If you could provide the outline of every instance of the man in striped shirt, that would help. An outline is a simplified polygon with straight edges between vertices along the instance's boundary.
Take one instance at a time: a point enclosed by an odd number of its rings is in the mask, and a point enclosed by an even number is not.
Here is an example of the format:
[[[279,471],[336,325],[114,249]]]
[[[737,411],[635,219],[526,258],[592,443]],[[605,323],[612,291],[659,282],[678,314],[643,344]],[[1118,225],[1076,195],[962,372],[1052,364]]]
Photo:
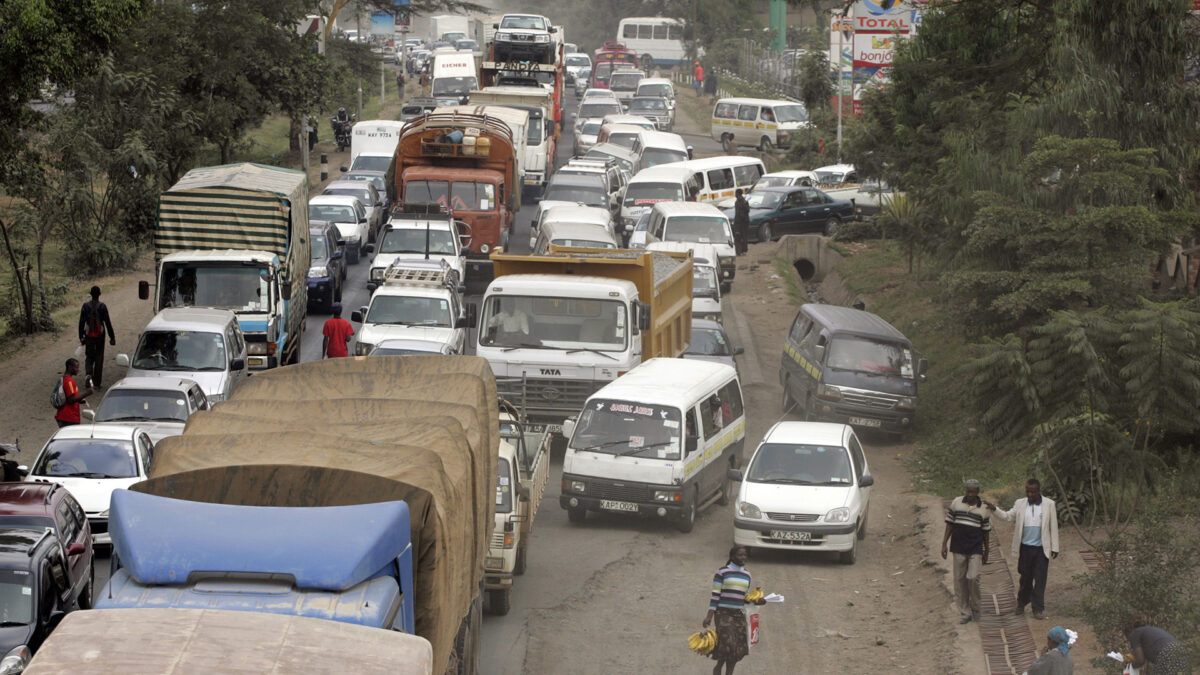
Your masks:
[[[988,555],[988,534],[991,529],[990,516],[992,511],[982,501],[979,496],[981,487],[978,480],[970,479],[965,482],[965,495],[954,498],[947,511],[941,554],[944,560],[949,553],[953,553],[954,584],[957,606],[961,616],[960,624],[979,619],[981,607],[979,577],[982,565],[987,563]]]

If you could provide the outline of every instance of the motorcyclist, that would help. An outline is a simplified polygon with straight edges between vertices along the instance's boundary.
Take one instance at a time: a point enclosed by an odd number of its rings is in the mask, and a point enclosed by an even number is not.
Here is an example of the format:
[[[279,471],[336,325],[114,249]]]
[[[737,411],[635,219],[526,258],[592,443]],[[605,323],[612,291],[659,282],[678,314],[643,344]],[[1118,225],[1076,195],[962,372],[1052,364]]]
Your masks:
[[[351,126],[354,121],[354,116],[348,113],[344,107],[340,107],[336,115],[332,118],[331,123],[339,151],[350,144],[350,130]]]

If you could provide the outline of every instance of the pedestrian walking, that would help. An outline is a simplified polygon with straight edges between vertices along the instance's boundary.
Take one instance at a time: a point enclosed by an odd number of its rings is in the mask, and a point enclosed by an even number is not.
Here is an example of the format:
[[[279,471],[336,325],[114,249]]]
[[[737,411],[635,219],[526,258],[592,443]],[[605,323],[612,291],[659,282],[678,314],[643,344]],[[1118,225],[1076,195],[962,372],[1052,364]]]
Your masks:
[[[334,302],[331,309],[332,317],[326,321],[323,327],[323,341],[322,352],[323,358],[348,357],[348,344],[354,333],[352,325],[347,321],[341,318],[342,308],[341,303]]]
[[[714,574],[708,612],[702,624],[705,629],[716,620],[717,645],[709,656],[717,662],[712,675],[721,675],[723,665],[725,675],[733,675],[736,664],[749,653],[749,638],[745,611],[746,597],[751,587],[751,575],[745,566],[748,559],[748,549],[744,546],[734,546],[729,552],[727,563]],[[760,598],[754,603],[761,606],[767,602]]]
[[[989,502],[983,502],[1000,518],[1014,523],[1012,554],[1018,561],[1019,585],[1015,615],[1023,614],[1026,605],[1032,604],[1033,617],[1038,620],[1044,619],[1044,598],[1049,562],[1059,555],[1058,527],[1056,508],[1053,500],[1041,494],[1039,480],[1032,478],[1026,482],[1026,497],[1016,500],[1012,509],[1006,511],[998,508]]]
[[[1073,675],[1073,661],[1069,655],[1070,647],[1076,640],[1077,634],[1073,631],[1060,626],[1056,626],[1049,631],[1044,654],[1030,666],[1024,675]]]
[[[943,560],[953,553],[953,571],[955,595],[961,624],[979,620],[981,608],[980,587],[981,566],[987,563],[989,554],[990,510],[983,504],[979,494],[981,490],[979,480],[969,479],[964,484],[964,495],[954,498],[947,511],[941,553]]]
[[[110,344],[115,346],[115,334],[106,305],[99,301],[101,290],[98,286],[92,286],[90,290],[91,300],[82,305],[78,325],[79,342],[85,349],[84,374],[91,378],[91,386],[102,388],[103,361],[105,348],[104,344],[106,333]]]
[[[57,409],[55,419],[59,427],[63,427],[81,423],[80,403],[86,403],[85,398],[95,392],[91,383],[81,392],[74,377],[79,374],[80,365],[78,360],[74,358],[68,358],[65,363],[64,373],[62,377],[62,386],[65,403]]]
[[[699,61],[694,61],[694,78],[693,87],[698,98],[701,94],[701,90],[704,79],[704,70]]]
[[[735,255],[741,255],[748,252],[749,222],[749,214],[750,208],[742,189],[738,188],[735,193],[733,232],[735,241]]]
[[[1142,668],[1148,663],[1154,664],[1154,675],[1191,675],[1192,671],[1190,655],[1186,647],[1167,631],[1151,625],[1147,616],[1137,613],[1128,619],[1123,631],[1130,643],[1130,653],[1125,655],[1125,661],[1138,669]]]
[[[717,91],[719,86],[717,73],[715,71],[706,75],[703,81],[703,87],[704,93],[710,97],[715,104]]]

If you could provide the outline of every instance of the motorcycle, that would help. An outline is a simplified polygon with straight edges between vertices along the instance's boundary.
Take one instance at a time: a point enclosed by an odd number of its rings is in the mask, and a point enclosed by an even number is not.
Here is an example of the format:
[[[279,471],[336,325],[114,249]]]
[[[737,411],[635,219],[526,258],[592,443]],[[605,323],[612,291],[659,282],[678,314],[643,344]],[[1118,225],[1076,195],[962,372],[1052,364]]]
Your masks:
[[[331,119],[331,124],[334,134],[337,150],[340,152],[351,145],[351,129],[356,120],[356,116],[351,114],[348,119],[344,121],[337,118],[336,116]]]
[[[19,469],[17,461],[8,458],[9,455],[16,455],[20,453],[19,441],[11,444],[7,443],[0,443],[0,470],[2,470],[2,478],[4,482],[18,482],[24,479],[25,473]]]

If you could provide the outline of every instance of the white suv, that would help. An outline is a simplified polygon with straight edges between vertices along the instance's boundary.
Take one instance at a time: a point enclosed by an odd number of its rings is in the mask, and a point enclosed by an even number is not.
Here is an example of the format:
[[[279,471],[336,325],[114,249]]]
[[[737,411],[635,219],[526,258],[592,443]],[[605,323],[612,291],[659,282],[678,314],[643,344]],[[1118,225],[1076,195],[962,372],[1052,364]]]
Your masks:
[[[526,14],[505,14],[499,23],[492,26],[497,30],[494,39],[496,60],[501,62],[520,61],[532,61],[539,64],[554,64],[556,60],[556,42],[550,35],[558,31],[545,16]]]
[[[742,481],[736,502],[734,518],[734,542],[739,545],[806,551],[837,551],[842,563],[855,563],[857,542],[866,536],[870,489],[874,482],[861,445],[850,425],[784,421],[772,426],[756,449],[745,472],[729,469],[730,479]]]

